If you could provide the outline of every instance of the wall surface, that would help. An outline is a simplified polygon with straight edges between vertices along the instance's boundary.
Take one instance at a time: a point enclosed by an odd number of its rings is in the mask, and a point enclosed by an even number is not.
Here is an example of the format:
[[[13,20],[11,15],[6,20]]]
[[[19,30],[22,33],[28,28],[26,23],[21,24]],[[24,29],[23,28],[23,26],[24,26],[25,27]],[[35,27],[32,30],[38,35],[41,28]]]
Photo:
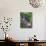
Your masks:
[[[10,36],[15,38],[13,39],[22,40],[28,40],[30,36],[31,38],[35,33],[37,35],[37,39],[41,40],[45,40],[44,39],[46,40],[46,33],[45,34],[46,30],[46,27],[45,29],[46,26],[45,27],[46,24],[46,18],[45,20],[46,16],[46,7],[43,3],[43,6],[38,8],[34,8],[30,6],[32,5],[30,5],[28,0],[0,0],[0,19],[4,17],[4,16],[8,17],[12,17],[13,18],[12,23],[12,25],[10,31],[7,32],[11,35],[13,36]],[[20,12],[32,12],[34,14],[32,15],[33,19],[32,20],[33,22],[32,25],[33,23],[32,28],[28,29],[21,29],[20,26]],[[3,35],[5,34],[3,32],[0,28],[0,39],[4,39]]]

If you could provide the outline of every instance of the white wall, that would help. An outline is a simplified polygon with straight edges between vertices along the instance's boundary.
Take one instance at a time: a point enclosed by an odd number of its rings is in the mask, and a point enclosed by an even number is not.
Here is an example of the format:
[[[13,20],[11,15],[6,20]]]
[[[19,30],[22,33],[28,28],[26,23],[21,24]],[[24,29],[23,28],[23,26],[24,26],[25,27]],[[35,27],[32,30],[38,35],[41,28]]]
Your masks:
[[[26,40],[30,37],[31,37],[35,34],[36,34],[38,39],[40,40],[44,40],[45,39],[45,35],[46,33],[45,32],[46,28],[45,30],[46,25],[45,27],[45,20],[46,22],[45,17],[46,13],[44,12],[46,12],[46,8],[43,8],[46,7],[44,5],[43,3],[43,6],[45,7],[41,7],[39,8],[35,8],[31,7],[28,0],[0,0],[0,17],[7,16],[5,17],[9,16],[7,17],[13,17],[13,20],[12,25],[10,31],[7,32],[9,33],[15,38],[18,40]],[[33,21],[32,19],[33,23],[33,27],[30,29],[21,29],[20,26],[20,13],[21,11],[26,12],[32,12],[33,13],[32,17],[33,15]],[[3,35],[1,33],[3,32],[1,31],[0,30],[0,35]],[[0,36],[0,40],[1,39],[4,37]],[[45,33],[45,34],[44,35],[44,33]]]

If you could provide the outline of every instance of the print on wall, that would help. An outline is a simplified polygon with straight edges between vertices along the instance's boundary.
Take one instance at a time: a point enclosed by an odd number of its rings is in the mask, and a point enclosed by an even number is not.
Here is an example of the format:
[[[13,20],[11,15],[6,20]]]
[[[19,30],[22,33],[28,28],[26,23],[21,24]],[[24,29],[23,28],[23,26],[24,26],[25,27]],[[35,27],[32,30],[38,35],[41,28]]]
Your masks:
[[[20,12],[20,28],[32,28],[32,12]]]
[[[40,7],[43,3],[43,1],[41,0],[29,0],[30,5],[34,8],[36,8]]]

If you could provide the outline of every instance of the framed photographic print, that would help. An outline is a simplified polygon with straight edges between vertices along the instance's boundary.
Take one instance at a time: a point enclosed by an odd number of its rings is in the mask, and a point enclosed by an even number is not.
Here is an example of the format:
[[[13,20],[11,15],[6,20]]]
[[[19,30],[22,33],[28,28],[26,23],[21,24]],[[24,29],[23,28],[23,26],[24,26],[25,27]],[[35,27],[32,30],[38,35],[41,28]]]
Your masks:
[[[32,28],[32,12],[20,12],[20,28]]]

